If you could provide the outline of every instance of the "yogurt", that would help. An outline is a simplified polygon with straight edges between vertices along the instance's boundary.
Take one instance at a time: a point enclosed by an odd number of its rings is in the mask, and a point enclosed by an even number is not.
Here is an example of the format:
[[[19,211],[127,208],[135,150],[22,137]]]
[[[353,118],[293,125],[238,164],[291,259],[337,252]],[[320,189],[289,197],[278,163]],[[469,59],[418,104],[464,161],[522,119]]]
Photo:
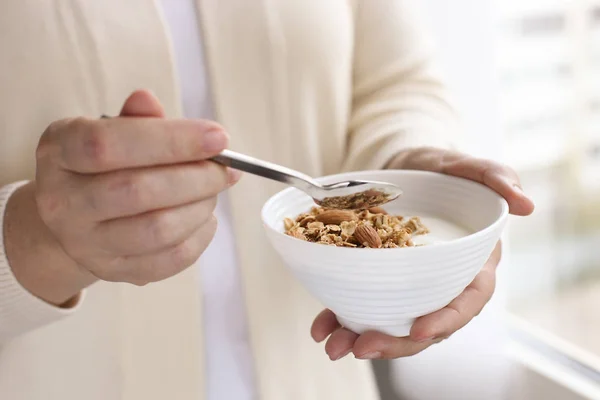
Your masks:
[[[406,218],[409,218],[413,216],[419,216],[423,224],[429,229],[429,233],[424,235],[415,235],[412,239],[415,245],[428,245],[446,242],[470,235],[472,232],[461,226],[441,218],[431,216],[423,215],[419,213],[397,213],[398,215],[402,215]]]

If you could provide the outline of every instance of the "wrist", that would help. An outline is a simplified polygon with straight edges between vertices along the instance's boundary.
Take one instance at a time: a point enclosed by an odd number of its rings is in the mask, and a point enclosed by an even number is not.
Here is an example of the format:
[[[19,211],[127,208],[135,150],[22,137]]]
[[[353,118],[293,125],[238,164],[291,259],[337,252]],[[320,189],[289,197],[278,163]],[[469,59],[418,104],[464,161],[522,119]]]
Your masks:
[[[16,190],[9,199],[6,207],[3,226],[5,251],[11,270],[19,284],[36,297],[56,306],[68,307],[74,303],[83,289],[97,280],[87,271],[83,269],[65,253],[60,244],[39,216],[35,199],[35,183],[31,182]]]

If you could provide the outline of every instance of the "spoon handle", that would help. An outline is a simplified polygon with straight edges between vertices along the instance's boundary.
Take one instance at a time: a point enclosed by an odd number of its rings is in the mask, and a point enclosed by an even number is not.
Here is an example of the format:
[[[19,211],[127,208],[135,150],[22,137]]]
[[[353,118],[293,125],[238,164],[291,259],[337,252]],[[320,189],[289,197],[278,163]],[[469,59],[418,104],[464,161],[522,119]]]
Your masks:
[[[243,171],[248,173],[288,184],[310,193],[321,186],[309,176],[288,168],[229,150],[224,150],[218,155],[213,157],[211,160],[226,166]]]

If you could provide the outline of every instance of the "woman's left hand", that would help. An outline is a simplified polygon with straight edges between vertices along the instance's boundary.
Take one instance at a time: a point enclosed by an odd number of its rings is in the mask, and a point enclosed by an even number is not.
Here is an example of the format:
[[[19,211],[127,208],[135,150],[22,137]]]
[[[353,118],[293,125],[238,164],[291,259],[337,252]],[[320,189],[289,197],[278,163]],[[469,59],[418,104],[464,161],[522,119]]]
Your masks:
[[[408,337],[397,338],[373,331],[358,335],[340,326],[334,313],[329,310],[322,311],[313,322],[311,334],[315,341],[321,342],[328,338],[324,349],[332,360],[338,360],[352,352],[357,359],[392,359],[414,355],[447,338],[463,327],[478,315],[491,298],[495,290],[496,270],[501,258],[501,246],[499,241],[489,259],[472,282],[460,295],[444,308],[431,314],[418,318],[415,322]],[[511,168],[492,161],[480,159],[456,152],[432,148],[420,148],[400,153],[387,167],[391,169],[427,170],[470,179],[486,185],[500,194],[507,200],[511,215],[527,216],[534,211],[534,203],[523,193],[518,176]]]

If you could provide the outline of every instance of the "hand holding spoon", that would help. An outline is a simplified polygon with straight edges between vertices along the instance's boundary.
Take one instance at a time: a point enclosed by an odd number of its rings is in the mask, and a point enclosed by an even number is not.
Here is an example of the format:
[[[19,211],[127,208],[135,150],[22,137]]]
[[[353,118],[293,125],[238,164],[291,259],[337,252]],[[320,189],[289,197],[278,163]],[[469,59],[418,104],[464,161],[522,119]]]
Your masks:
[[[314,199],[315,203],[323,207],[337,209],[366,209],[379,206],[397,198],[402,194],[402,190],[397,186],[389,183],[372,181],[352,180],[326,185],[322,185],[309,176],[282,166],[228,150],[225,150],[211,160],[231,168],[284,183],[301,190]],[[102,114],[101,118],[112,118]]]

